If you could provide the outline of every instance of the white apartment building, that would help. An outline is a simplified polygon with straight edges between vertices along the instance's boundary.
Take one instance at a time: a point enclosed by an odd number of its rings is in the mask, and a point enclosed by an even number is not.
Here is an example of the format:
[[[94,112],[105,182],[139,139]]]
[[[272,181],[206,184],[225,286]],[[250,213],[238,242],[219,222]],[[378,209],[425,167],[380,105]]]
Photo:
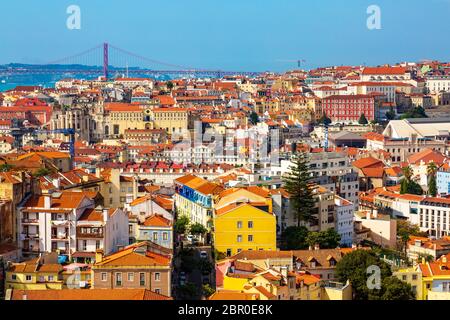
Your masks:
[[[65,255],[69,258],[94,258],[96,249],[102,249],[111,252],[115,251],[119,246],[128,245],[128,217],[121,210],[111,209],[106,213],[94,209],[94,200],[88,197],[84,192],[70,191],[64,191],[32,196],[27,200],[23,206],[19,208],[18,221],[18,243],[24,255],[35,255],[45,252],[57,252],[61,255]]]
[[[442,91],[446,92],[450,92],[450,76],[446,75],[448,76],[436,76],[430,77],[426,79],[426,86],[430,93],[438,93]]]
[[[354,232],[354,205],[350,201],[346,200],[336,195],[334,199],[335,204],[336,226],[336,231],[341,237],[340,245],[350,246],[353,244]]]
[[[429,235],[438,238],[449,235],[450,231],[449,224],[450,226],[450,199],[444,198],[435,198],[429,197],[422,200],[419,205],[419,224],[421,231],[428,232]]]

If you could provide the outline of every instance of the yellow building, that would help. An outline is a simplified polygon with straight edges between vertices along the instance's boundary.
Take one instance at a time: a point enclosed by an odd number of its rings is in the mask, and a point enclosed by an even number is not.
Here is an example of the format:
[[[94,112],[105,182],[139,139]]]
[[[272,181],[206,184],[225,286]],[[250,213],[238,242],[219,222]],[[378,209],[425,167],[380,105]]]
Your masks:
[[[5,284],[5,289],[37,290],[50,289],[54,289],[59,290],[63,288],[63,281],[60,275],[63,269],[61,265],[57,263],[57,256],[51,254],[46,256],[40,257],[21,263],[12,264],[6,271]]]
[[[398,278],[398,279],[403,281],[411,285],[411,287],[416,296],[416,300],[423,300],[422,285],[422,273],[420,269],[416,267],[413,267],[409,268],[399,269],[392,274]]]
[[[144,120],[145,108],[139,105],[134,104],[122,103],[106,103],[105,106],[105,112],[106,110],[104,133],[106,137],[117,137],[124,134],[126,129],[145,129],[145,124]]]
[[[173,107],[171,108],[155,108],[151,111],[152,117],[154,124],[154,129],[162,129],[166,130],[170,134],[177,133],[181,133],[188,129],[188,111],[184,108],[179,108]]]
[[[272,213],[263,210],[258,207],[261,204],[253,203],[233,203],[215,211],[214,222],[214,243],[215,249],[229,256],[233,255],[243,250],[276,250],[276,218]],[[264,202],[262,208],[268,208]]]
[[[422,287],[421,285],[422,296],[421,300],[450,300],[450,262],[448,259],[450,258],[450,254],[445,255],[447,256],[443,256],[439,259],[435,261],[431,262],[422,263],[417,266],[417,270],[421,272],[422,276]]]

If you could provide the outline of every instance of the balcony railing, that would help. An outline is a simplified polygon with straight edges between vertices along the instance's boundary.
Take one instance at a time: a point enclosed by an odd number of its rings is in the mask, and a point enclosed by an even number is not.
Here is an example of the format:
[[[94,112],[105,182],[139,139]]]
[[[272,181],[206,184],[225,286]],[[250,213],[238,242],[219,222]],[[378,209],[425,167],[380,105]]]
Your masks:
[[[52,234],[51,239],[52,240],[69,240],[68,237],[68,235],[66,234],[56,234],[58,235]]]
[[[39,219],[23,219],[21,220],[23,224],[37,224],[39,223]]]
[[[103,233],[89,233],[77,231],[76,235],[78,239],[79,238],[103,238]]]
[[[39,234],[37,233],[33,233],[29,232],[27,233],[22,233],[23,238],[26,239],[37,239],[39,238]]]

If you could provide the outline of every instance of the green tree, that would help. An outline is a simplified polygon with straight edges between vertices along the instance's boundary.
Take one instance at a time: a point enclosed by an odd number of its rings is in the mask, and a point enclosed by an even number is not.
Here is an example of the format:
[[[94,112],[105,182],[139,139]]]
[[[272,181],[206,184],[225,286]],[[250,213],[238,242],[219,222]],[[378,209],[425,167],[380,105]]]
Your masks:
[[[302,222],[306,223],[314,221],[313,213],[316,201],[316,199],[312,192],[311,183],[311,176],[309,172],[309,162],[306,154],[302,152],[294,155],[292,159],[293,164],[290,168],[289,173],[283,177],[284,187],[286,191],[290,194],[290,200],[292,204],[293,212],[297,220],[297,226],[300,226]]]
[[[323,113],[322,117],[318,120],[318,124],[324,125],[328,125],[332,123],[331,119],[327,117],[326,113]]]
[[[410,166],[407,166],[402,168],[403,174],[407,181],[411,180],[413,173],[413,172]]]
[[[367,125],[368,123],[368,122],[367,118],[366,118],[364,113],[362,113],[358,121],[359,124],[362,125]]]
[[[190,226],[190,233],[193,235],[198,235],[203,236],[207,231],[206,227],[199,223],[196,223]]]
[[[402,168],[403,174],[405,178],[402,180],[400,189],[400,193],[403,194],[407,193],[410,194],[422,195],[423,194],[423,190],[419,184],[412,180],[413,172],[410,166],[405,166],[407,167]]]
[[[405,177],[404,179],[402,179],[400,187],[400,194],[404,194],[408,193],[408,181]]]
[[[186,284],[177,288],[177,294],[180,299],[185,300],[195,300],[199,294],[199,291],[194,283],[186,283]]]
[[[204,296],[207,297],[211,296],[214,292],[215,294],[215,289],[210,286],[209,284],[206,284],[202,286],[202,291]]]
[[[216,249],[214,249],[213,254],[213,259],[214,257],[215,261],[219,261],[225,259],[227,257],[225,253],[223,252],[221,252]]]
[[[391,120],[395,119],[396,115],[396,113],[393,107],[391,106],[389,111],[387,113],[386,111],[386,116],[387,120]]]
[[[364,300],[373,299],[377,296],[380,296],[381,290],[375,289],[369,289],[367,284],[368,278],[371,274],[367,269],[372,266],[378,266],[380,269],[380,283],[385,278],[391,276],[391,271],[389,266],[372,252],[365,250],[357,250],[345,255],[336,265],[336,275],[340,282],[345,283],[348,279],[352,286],[355,300]]]
[[[337,232],[335,229],[331,228],[325,231],[315,232],[310,232],[306,238],[306,242],[309,246],[313,246],[317,244],[319,245],[321,249],[333,249],[337,247],[338,247],[339,243],[340,243],[341,237]]]
[[[298,227],[296,226],[287,227],[283,232],[281,237],[284,250],[298,250],[307,248],[306,239],[308,235],[308,229],[303,226]]]
[[[379,300],[415,300],[415,295],[412,290],[411,285],[407,283],[402,281],[395,276],[391,276],[386,278],[382,281],[382,292]]]
[[[7,172],[12,170],[14,166],[6,163],[2,164],[0,166],[0,172]]]
[[[432,196],[432,197],[436,197],[437,193],[437,187],[436,178],[436,174],[438,169],[435,163],[434,162],[430,162],[427,167],[428,181],[428,194]]]
[[[43,167],[39,169],[35,172],[34,176],[36,177],[40,177],[49,175],[52,172],[47,168]]]
[[[174,231],[178,234],[185,234],[185,232],[186,232],[190,222],[188,217],[184,215],[180,216],[182,217],[178,217],[174,224]]]
[[[418,106],[410,109],[405,113],[401,116],[401,119],[414,118],[428,118],[427,114],[426,114],[425,110],[422,106]]]
[[[421,186],[416,182],[414,181],[410,181],[408,184],[408,186],[407,193],[412,194],[418,195],[422,195],[423,194],[423,190]]]
[[[169,81],[167,83],[167,85],[166,85],[169,90],[172,90],[174,86],[173,82]]]
[[[252,111],[250,115],[249,121],[250,119],[251,124],[255,125],[259,122],[259,118],[258,114],[254,111]]]
[[[396,221],[397,227],[397,236],[400,242],[401,249],[406,252],[406,247],[407,243],[411,236],[426,236],[426,234],[422,233],[417,225],[413,224],[407,220],[399,219]]]
[[[214,267],[212,263],[209,261],[205,259],[201,259],[197,261],[197,266],[198,270],[199,270],[203,273],[211,273]]]

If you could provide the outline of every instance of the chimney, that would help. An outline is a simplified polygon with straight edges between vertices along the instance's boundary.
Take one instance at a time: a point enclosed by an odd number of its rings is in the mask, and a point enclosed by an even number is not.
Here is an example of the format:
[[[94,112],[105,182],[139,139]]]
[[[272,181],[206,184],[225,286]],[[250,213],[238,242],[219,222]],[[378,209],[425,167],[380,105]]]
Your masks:
[[[447,258],[444,254],[444,256],[442,256],[442,262],[446,264],[447,262]]]
[[[89,181],[89,177],[87,175],[83,175],[82,177],[82,181],[84,182],[88,182]]]
[[[104,253],[102,249],[98,249],[97,251],[96,249],[95,258],[95,262],[98,263],[102,262],[103,258],[103,253]]]
[[[312,246],[308,246],[310,247],[307,249],[311,251],[312,250]]]
[[[56,178],[52,180],[52,184],[53,184],[55,188],[59,190],[60,188],[60,181],[59,177],[57,178]]]
[[[373,215],[375,219],[378,217],[378,210],[376,209],[373,210]]]
[[[317,242],[314,246],[314,250],[320,250],[320,246]]]
[[[43,195],[44,197],[44,208],[46,209],[50,209],[52,204],[52,198],[51,194],[47,193]]]
[[[102,210],[103,214],[103,219],[105,223],[108,221],[109,217],[109,209],[105,208]]]

